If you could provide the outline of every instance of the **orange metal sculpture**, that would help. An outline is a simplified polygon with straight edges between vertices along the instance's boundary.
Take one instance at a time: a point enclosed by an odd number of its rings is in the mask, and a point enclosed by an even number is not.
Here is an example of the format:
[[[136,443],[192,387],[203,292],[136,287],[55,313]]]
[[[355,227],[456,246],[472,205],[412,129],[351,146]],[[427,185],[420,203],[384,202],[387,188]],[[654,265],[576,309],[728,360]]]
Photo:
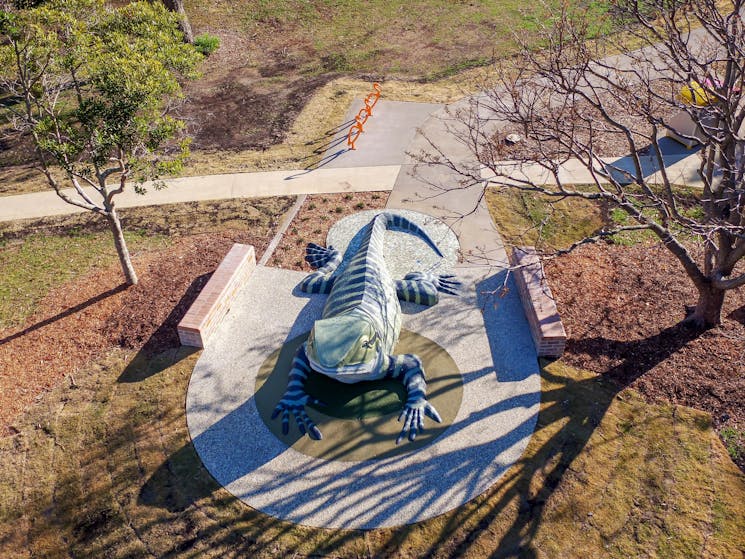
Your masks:
[[[347,143],[350,150],[355,150],[355,144],[360,135],[364,132],[363,126],[372,114],[373,107],[375,106],[381,95],[382,89],[379,83],[375,82],[373,85],[373,91],[366,96],[364,100],[365,106],[358,113],[355,117],[355,122],[350,127],[347,138]]]

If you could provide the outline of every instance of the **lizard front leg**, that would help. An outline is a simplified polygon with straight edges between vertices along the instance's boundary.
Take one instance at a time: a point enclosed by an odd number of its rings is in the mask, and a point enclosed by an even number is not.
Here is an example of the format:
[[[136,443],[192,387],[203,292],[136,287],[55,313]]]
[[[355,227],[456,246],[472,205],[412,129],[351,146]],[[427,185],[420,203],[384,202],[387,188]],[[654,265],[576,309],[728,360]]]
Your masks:
[[[414,354],[390,355],[390,364],[387,371],[386,377],[400,379],[407,390],[407,399],[404,408],[398,418],[399,422],[403,420],[403,426],[400,434],[396,440],[398,445],[407,433],[410,441],[414,440],[419,432],[423,430],[423,418],[425,414],[439,424],[442,420],[436,409],[426,400],[426,384],[424,371],[421,359]]]
[[[306,248],[306,255],[305,259],[316,271],[311,273],[302,280],[300,287],[303,292],[312,293],[321,293],[328,294],[333,286],[335,278],[333,274],[335,272],[342,260],[342,255],[333,246],[323,247],[314,243],[309,243]]]
[[[275,419],[281,412],[282,416],[282,433],[287,436],[289,429],[289,417],[290,411],[295,418],[298,428],[302,434],[308,433],[313,440],[322,440],[321,432],[307,414],[304,405],[321,403],[307,394],[304,387],[311,369],[305,350],[307,344],[303,343],[299,349],[293,361],[288,380],[287,389],[271,415],[271,419]]]
[[[451,274],[435,274],[419,272],[413,272],[408,274],[401,280],[395,281],[396,287],[397,295],[400,300],[412,302],[419,304],[430,306],[437,304],[439,298],[437,291],[453,295],[458,295],[462,284]]]

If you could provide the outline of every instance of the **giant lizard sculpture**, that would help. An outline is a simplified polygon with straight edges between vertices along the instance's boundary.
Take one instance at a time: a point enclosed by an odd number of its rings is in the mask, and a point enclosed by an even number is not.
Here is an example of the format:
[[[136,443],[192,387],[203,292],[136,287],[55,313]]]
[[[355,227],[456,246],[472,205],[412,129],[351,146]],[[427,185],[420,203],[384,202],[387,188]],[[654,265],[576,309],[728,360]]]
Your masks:
[[[298,350],[291,367],[286,391],[273,412],[272,419],[282,414],[282,430],[285,435],[289,432],[290,413],[294,416],[300,432],[318,441],[322,438],[321,432],[305,411],[305,405],[322,403],[305,392],[305,384],[312,369],[346,384],[385,378],[400,379],[407,391],[407,400],[398,420],[404,423],[396,445],[407,435],[412,442],[423,428],[424,414],[441,423],[439,414],[426,398],[426,381],[421,359],[413,354],[392,355],[392,351],[399,338],[402,314],[399,299],[430,306],[438,302],[438,291],[457,295],[460,284],[453,275],[416,272],[408,274],[401,280],[393,280],[385,264],[383,253],[385,230],[390,229],[404,231],[418,236],[441,258],[441,253],[429,236],[417,225],[399,214],[383,212],[374,217],[362,231],[362,242],[345,267],[336,274],[343,257],[331,246],[324,248],[311,242],[306,249],[306,259],[315,271],[301,281],[300,288],[306,293],[329,293],[320,321],[315,322],[307,340]]]

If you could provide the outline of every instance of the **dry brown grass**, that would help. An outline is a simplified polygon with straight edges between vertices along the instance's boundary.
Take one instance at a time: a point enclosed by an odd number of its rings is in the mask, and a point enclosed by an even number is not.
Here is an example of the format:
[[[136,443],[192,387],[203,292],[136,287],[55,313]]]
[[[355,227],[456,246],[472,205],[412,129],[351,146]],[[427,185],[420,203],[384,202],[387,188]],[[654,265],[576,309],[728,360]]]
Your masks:
[[[181,348],[147,360],[119,350],[76,377],[76,386],[65,383],[46,395],[16,425],[17,435],[0,439],[0,457],[4,474],[0,479],[0,556],[5,557],[277,557],[326,555],[336,557],[642,557],[736,557],[745,549],[745,481],[718,441],[705,414],[677,406],[645,404],[634,391],[617,393],[597,376],[554,363],[545,368],[542,379],[543,398],[536,431],[523,457],[492,490],[456,511],[413,526],[364,532],[314,529],[285,523],[246,507],[221,488],[202,467],[187,436],[183,405],[188,379],[198,355]]]
[[[537,194],[521,192],[515,189],[505,189],[489,188],[486,192],[486,203],[493,221],[497,224],[500,234],[508,245],[513,246],[532,245],[547,251],[565,248],[585,237],[594,235],[605,223],[603,212],[592,202],[580,199],[573,199],[556,201]]]

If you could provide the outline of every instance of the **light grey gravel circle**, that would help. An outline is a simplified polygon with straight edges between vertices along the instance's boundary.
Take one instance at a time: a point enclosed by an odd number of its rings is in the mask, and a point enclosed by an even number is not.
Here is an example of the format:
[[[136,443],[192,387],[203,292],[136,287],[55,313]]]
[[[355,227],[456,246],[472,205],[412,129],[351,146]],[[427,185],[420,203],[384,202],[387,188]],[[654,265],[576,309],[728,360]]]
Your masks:
[[[410,272],[430,272],[440,274],[450,272],[458,260],[459,244],[456,234],[442,221],[432,216],[419,212],[398,209],[384,211],[399,214],[420,226],[443,254],[441,258],[418,237],[410,233],[392,230],[387,231],[385,238],[385,260],[392,277],[398,280]],[[384,210],[366,210],[347,216],[334,224],[327,235],[327,246],[333,246],[346,257],[339,271],[343,270],[347,257],[357,249],[361,241],[360,230]]]
[[[187,394],[186,407],[187,424],[194,448],[210,474],[232,494],[253,508],[282,519],[314,527],[368,529],[401,525],[426,520],[462,505],[491,487],[521,456],[533,432],[540,400],[540,376],[530,333],[511,279],[507,296],[495,301],[490,294],[498,292],[504,280],[502,273],[479,268],[456,267],[455,272],[464,283],[463,297],[443,296],[438,305],[428,309],[404,303],[403,327],[425,336],[444,348],[455,361],[463,377],[463,399],[452,425],[430,445],[404,455],[378,460],[343,462],[308,456],[289,448],[267,428],[258,411],[254,398],[255,377],[266,358],[286,341],[308,331],[322,311],[326,296],[302,294],[295,288],[306,274],[258,266],[194,367]]]

